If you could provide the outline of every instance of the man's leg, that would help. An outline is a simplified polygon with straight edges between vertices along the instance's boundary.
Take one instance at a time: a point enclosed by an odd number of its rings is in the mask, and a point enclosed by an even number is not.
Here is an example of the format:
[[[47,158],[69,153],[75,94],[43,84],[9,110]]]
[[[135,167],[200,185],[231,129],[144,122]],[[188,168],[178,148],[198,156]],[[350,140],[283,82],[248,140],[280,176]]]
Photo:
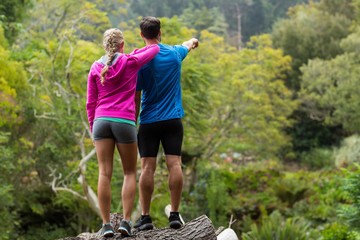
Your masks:
[[[149,124],[140,124],[138,132],[138,145],[139,151],[141,158],[141,174],[139,180],[139,190],[140,203],[142,210],[142,216],[150,215],[150,211],[151,199],[154,189],[154,176],[156,168],[156,158],[158,151],[160,143],[160,139],[159,134],[161,133],[158,128],[159,123],[153,123]],[[150,218],[148,222],[151,222]]]
[[[98,195],[100,211],[102,216],[103,223],[109,223],[110,221],[111,192],[111,186],[110,186],[113,169],[113,158],[115,143],[113,139],[103,139],[95,141],[95,145],[98,162],[99,167],[98,188]]]
[[[181,199],[183,183],[183,174],[181,164],[181,156],[171,155],[166,155],[166,162],[169,173],[168,181],[169,185],[171,201],[171,212],[179,212],[179,208]]]
[[[139,194],[140,196],[140,200],[142,211],[142,215],[149,215],[150,213],[150,207],[152,194],[154,190],[154,176],[156,168],[156,157],[142,157],[141,160],[141,173],[139,181],[139,186],[140,190]]]

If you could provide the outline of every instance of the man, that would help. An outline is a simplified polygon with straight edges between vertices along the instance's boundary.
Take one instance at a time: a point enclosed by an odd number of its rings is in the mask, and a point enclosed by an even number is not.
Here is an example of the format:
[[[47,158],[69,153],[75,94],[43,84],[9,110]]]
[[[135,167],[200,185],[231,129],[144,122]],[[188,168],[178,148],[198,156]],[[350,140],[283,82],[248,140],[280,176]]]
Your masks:
[[[183,127],[181,119],[184,115],[182,104],[180,78],[181,80],[181,65],[182,61],[192,49],[198,47],[198,40],[193,38],[185,42],[181,45],[172,46],[161,44],[161,25],[160,20],[154,17],[144,17],[140,23],[141,35],[147,45],[156,44],[160,47],[160,52],[156,55],[154,59],[147,64],[139,71],[138,78],[136,99],[137,111],[137,116],[139,113],[141,97],[141,103],[140,124],[138,132],[138,144],[141,161],[142,170],[139,181],[140,199],[142,210],[142,215],[134,226],[139,230],[148,230],[153,228],[150,212],[151,197],[154,189],[154,177],[156,166],[156,158],[160,143],[162,144],[169,173],[168,181],[169,185],[171,202],[171,210],[169,218],[169,224],[171,228],[177,229],[181,227],[183,223],[180,218],[179,209],[182,191],[183,179],[181,164],[181,150],[183,138]]]

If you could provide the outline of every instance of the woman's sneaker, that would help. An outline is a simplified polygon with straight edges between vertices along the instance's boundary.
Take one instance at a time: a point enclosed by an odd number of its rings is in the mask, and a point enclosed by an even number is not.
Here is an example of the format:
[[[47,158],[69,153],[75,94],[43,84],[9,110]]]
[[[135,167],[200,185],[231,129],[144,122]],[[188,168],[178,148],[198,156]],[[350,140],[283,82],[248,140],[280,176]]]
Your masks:
[[[170,228],[177,229],[181,228],[183,224],[181,221],[180,217],[179,212],[170,212],[169,218],[169,222]]]
[[[102,228],[99,230],[98,235],[101,237],[113,237],[115,232],[114,231],[114,230],[111,224],[109,223],[105,223],[107,224],[102,224]]]
[[[128,221],[123,219],[122,221],[121,219],[120,225],[118,229],[118,232],[120,232],[122,236],[126,237],[131,236],[132,232],[131,234],[131,221]]]
[[[152,220],[150,215],[141,215],[141,216],[136,222],[134,226],[134,228],[139,230],[140,231],[146,230],[150,230],[154,228],[153,223],[152,225]]]

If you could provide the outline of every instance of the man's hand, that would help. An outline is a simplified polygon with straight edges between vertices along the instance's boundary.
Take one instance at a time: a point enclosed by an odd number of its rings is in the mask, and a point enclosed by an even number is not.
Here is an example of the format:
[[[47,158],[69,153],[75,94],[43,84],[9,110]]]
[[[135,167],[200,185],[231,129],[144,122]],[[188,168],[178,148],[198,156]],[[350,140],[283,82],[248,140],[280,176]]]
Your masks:
[[[194,38],[191,39],[193,43],[192,45],[192,49],[194,49],[198,47],[199,43],[198,39]]]
[[[192,49],[194,49],[198,47],[199,43],[198,39],[194,38],[191,39],[183,43],[182,45],[188,48],[189,52]]]

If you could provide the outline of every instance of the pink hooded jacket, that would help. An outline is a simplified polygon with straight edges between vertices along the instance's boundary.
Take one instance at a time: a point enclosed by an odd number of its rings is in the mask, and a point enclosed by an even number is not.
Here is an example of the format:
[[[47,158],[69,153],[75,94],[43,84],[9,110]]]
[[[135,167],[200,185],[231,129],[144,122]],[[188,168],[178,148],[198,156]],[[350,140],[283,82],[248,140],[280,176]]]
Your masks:
[[[95,61],[92,65],[88,76],[87,91],[87,98],[86,107],[88,119],[91,131],[92,132],[93,123],[96,118],[101,117],[110,117],[121,118],[135,121],[135,94],[138,70],[152,59],[159,51],[159,45],[150,45],[143,48],[134,50],[131,54],[122,54],[120,53],[109,68],[105,76],[105,81],[103,86],[100,81],[101,77],[101,71],[104,66],[103,61]]]

